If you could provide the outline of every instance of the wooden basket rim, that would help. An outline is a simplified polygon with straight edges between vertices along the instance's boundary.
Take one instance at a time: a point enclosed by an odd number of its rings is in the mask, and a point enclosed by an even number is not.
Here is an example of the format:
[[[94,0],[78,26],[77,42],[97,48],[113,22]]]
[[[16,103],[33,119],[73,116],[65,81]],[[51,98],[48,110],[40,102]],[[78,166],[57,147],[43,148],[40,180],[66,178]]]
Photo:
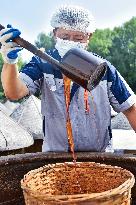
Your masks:
[[[116,166],[107,165],[93,162],[77,162],[77,166],[78,164],[82,165],[80,164],[88,165],[86,164],[93,165],[93,163],[97,167],[103,168],[104,167],[111,169],[111,168],[115,169],[119,169],[129,173],[130,177],[122,184],[116,188],[106,191],[99,193],[82,194],[64,195],[59,195],[43,194],[39,193],[41,192],[36,191],[36,193],[28,187],[27,186],[24,182],[25,179],[22,179],[21,182],[21,187],[23,190],[25,194],[25,192],[29,195],[30,195],[35,198],[42,199],[48,201],[65,202],[64,200],[67,200],[67,202],[71,202],[69,201],[75,202],[88,200],[100,199],[102,199],[113,196],[111,197],[117,197],[121,194],[125,192],[127,189],[132,188],[135,182],[135,179],[133,174],[129,171],[120,167]],[[58,167],[63,165],[64,168],[64,163],[57,163],[55,164],[49,164],[34,170],[29,171],[24,177],[24,178],[30,175],[31,174],[33,175],[43,170],[46,171],[51,169],[56,166],[58,166]],[[73,164],[74,163],[70,162],[65,163],[69,166],[73,166]],[[32,178],[31,176],[29,180]]]

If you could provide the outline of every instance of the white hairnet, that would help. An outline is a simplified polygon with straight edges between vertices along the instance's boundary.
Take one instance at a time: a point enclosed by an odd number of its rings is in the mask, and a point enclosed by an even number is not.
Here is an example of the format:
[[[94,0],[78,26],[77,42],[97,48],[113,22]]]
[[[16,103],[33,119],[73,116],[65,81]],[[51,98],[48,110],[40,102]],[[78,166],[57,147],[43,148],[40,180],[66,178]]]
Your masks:
[[[64,28],[68,30],[72,30],[79,31],[86,33],[93,33],[95,30],[95,21],[92,15],[88,10],[78,6],[70,5],[65,5],[60,7],[56,10],[56,12],[52,15],[51,22],[51,26],[54,28]]]

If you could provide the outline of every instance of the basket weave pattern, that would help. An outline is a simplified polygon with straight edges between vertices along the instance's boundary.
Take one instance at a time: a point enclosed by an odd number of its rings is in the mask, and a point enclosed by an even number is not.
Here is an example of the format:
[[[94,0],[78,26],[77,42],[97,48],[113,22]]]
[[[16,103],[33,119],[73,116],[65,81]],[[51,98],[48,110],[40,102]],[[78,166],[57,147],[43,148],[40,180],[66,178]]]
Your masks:
[[[25,175],[23,180],[21,181],[21,185],[24,193],[25,201],[26,205],[59,205],[57,204],[85,205],[130,205],[131,189],[134,184],[134,176],[128,171],[118,167],[114,167],[109,165],[105,165],[92,162],[77,163],[75,171],[74,163],[61,163],[50,165],[48,165],[38,169],[30,171],[29,173]]]

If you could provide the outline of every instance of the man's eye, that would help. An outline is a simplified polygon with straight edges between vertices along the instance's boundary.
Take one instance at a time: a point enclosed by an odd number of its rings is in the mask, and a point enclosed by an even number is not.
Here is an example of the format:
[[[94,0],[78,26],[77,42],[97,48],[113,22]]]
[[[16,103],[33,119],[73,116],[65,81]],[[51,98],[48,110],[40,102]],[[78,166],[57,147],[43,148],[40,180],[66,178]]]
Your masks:
[[[66,37],[62,37],[63,40],[68,40],[70,38]]]
[[[73,40],[76,42],[82,42],[84,40],[80,38],[77,38]]]
[[[67,35],[62,35],[60,38],[64,40],[68,40],[69,38],[69,36]]]
[[[84,39],[82,38],[77,38],[74,40],[79,40],[79,41]]]
[[[82,36],[75,36],[75,40],[83,40],[85,38]]]

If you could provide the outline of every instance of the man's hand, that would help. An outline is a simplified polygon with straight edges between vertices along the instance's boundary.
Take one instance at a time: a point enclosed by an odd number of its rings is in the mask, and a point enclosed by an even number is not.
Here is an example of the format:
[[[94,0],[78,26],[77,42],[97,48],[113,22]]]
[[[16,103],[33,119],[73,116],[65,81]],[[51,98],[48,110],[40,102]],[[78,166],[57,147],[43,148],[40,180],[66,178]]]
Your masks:
[[[0,32],[0,43],[2,44],[0,52],[2,53],[3,59],[5,63],[9,64],[13,64],[17,63],[18,59],[18,52],[23,49],[20,46],[14,42],[13,41],[14,38],[19,37],[19,35],[22,33],[17,29],[15,29],[10,26],[12,25],[8,25],[6,29],[2,29]]]
[[[19,46],[19,45],[12,41],[22,33],[17,29],[12,28],[9,24],[6,29],[2,29],[0,32],[0,43],[2,44],[0,52],[1,52],[5,63],[2,70],[1,75],[2,86],[3,86],[6,97],[13,100],[17,100],[29,94],[29,91],[25,84],[19,79],[19,75],[17,65],[16,65],[18,57],[18,52],[23,49]]]
[[[123,113],[127,118],[130,124],[136,133],[136,102],[135,104],[131,106],[128,110],[124,111]]]

